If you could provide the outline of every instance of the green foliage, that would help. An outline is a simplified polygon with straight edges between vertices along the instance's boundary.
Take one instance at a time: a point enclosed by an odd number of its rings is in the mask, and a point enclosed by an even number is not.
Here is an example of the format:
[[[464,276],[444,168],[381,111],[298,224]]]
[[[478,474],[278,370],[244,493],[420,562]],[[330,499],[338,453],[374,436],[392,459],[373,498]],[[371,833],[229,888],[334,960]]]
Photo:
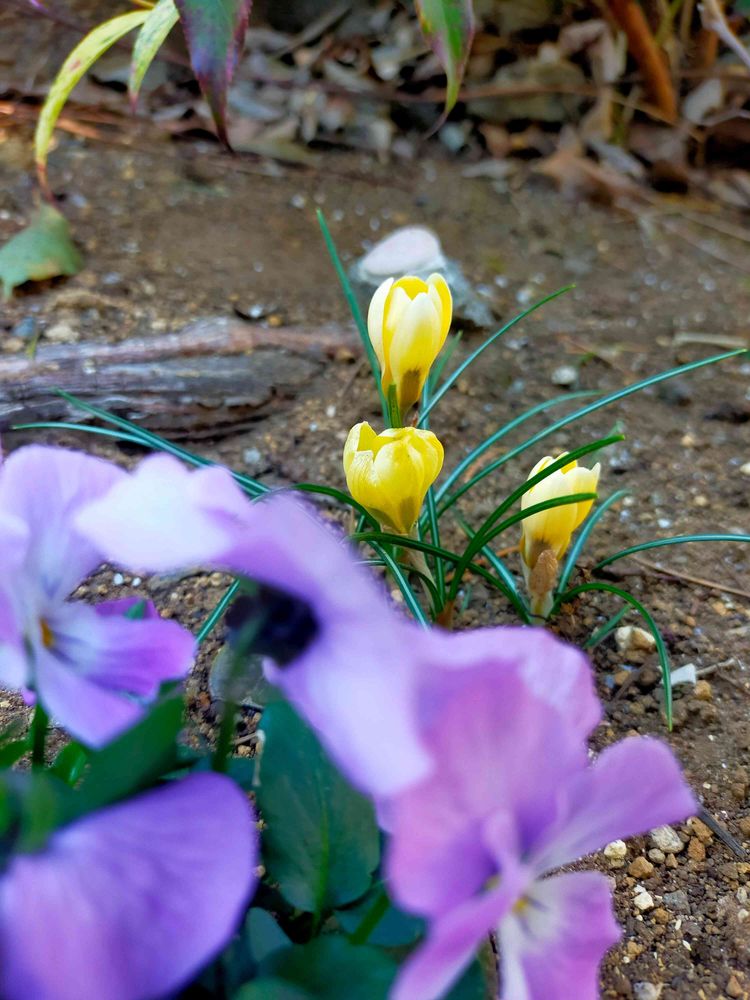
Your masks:
[[[155,7],[150,11],[139,32],[134,45],[128,85],[128,91],[131,103],[135,105],[144,78],[155,56],[179,18],[179,14],[173,0],[159,0]]]
[[[368,946],[355,946],[343,935],[325,934],[303,945],[298,945],[272,953],[263,965],[264,972],[302,990],[302,996],[316,1000],[385,1000],[396,972],[395,962],[383,952]],[[234,1000],[251,1000],[262,995],[248,993],[243,989]]]
[[[444,115],[447,115],[456,103],[474,33],[474,20],[472,0],[415,0],[421,26],[426,39],[437,56],[446,73],[447,79],[445,110]]]
[[[243,43],[251,6],[251,0],[175,0],[186,39],[194,72],[211,110],[220,138],[227,143],[225,115],[227,89],[233,75]]]
[[[256,791],[258,806],[265,823],[262,845],[263,860],[270,880],[277,883],[284,898],[294,906],[319,918],[326,912],[356,900],[368,890],[380,853],[378,832],[372,803],[349,785],[331,763],[313,733],[286,702],[274,702],[265,709],[261,728],[264,740]]]
[[[42,204],[35,213],[29,225],[10,239],[0,250],[0,282],[2,286],[4,300],[8,301],[14,288],[28,281],[39,281],[60,276],[69,276],[77,274],[83,265],[81,255],[71,240],[69,226],[64,216],[50,205]]]
[[[47,191],[47,175],[46,166],[49,147],[54,128],[62,108],[76,85],[92,65],[99,58],[114,44],[132,30],[142,25],[150,16],[151,10],[137,10],[114,17],[97,26],[71,51],[50,87],[38,120],[35,135],[35,154],[38,176],[43,189]]]

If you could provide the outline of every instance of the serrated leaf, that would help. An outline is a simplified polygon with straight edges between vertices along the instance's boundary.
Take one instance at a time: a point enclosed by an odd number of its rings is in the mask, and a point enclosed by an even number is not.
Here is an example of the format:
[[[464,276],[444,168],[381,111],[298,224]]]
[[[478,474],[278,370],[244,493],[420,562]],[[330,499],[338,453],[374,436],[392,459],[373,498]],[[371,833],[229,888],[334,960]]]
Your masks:
[[[281,894],[295,907],[318,915],[356,900],[368,890],[373,872],[379,862],[379,837],[372,803],[350,786],[330,762],[314,734],[286,702],[274,702],[265,709],[262,726],[265,739],[257,779],[256,798],[265,826],[262,838],[263,861],[271,881],[278,882]]]
[[[308,943],[273,952],[263,966],[263,971],[300,988],[316,1000],[385,1000],[396,972],[396,963],[383,952],[368,946],[354,946],[345,936],[329,934],[318,937]],[[241,990],[236,1000],[248,1000]]]
[[[134,11],[114,17],[96,27],[71,51],[50,87],[38,120],[35,135],[35,154],[38,176],[42,188],[47,191],[46,166],[49,145],[55,124],[64,105],[73,89],[94,62],[116,42],[130,31],[143,24],[151,13],[151,9]]]
[[[416,0],[417,10],[421,27],[427,41],[445,70],[447,78],[446,98],[443,118],[447,115],[455,105],[463,76],[474,33],[474,20],[472,0]]]
[[[151,9],[138,34],[134,45],[129,77],[128,90],[131,103],[135,106],[144,77],[155,56],[179,18],[179,14],[173,0],[159,0],[155,7]]]
[[[210,107],[220,139],[227,144],[225,115],[227,90],[232,78],[243,44],[251,7],[252,0],[176,0],[190,55],[192,67],[202,91]]]
[[[68,222],[65,217],[50,205],[43,204],[36,212],[26,228],[14,236],[0,248],[0,277],[4,300],[8,300],[14,288],[30,280],[39,281],[63,275],[70,276],[78,273],[83,265],[82,257],[72,241]]]

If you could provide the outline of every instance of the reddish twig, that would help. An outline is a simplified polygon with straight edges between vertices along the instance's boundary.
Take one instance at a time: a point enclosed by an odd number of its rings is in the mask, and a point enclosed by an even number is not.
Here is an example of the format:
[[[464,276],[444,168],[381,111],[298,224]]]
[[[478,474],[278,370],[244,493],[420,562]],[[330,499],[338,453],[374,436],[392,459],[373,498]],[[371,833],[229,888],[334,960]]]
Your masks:
[[[635,0],[610,0],[608,5],[613,17],[627,37],[629,49],[642,71],[646,87],[652,100],[664,117],[671,122],[675,122],[677,115],[677,101],[675,91],[663,53],[658,46],[641,7]]]

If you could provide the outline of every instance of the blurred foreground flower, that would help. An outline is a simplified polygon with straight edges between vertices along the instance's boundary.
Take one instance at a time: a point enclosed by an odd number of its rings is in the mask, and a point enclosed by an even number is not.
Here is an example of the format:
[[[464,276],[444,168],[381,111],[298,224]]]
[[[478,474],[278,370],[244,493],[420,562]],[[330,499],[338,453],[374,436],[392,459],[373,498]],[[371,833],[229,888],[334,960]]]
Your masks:
[[[432,432],[411,427],[386,429],[378,435],[366,421],[352,426],[345,444],[343,462],[348,487],[352,496],[371,513],[383,528],[405,535],[410,534],[418,518],[427,492],[439,474],[443,461],[443,446]]]
[[[219,775],[201,774],[174,782],[85,817],[55,832],[44,847],[32,853],[18,853],[10,846],[14,830],[3,830],[3,870],[0,876],[0,993],[5,1000],[144,1000],[170,995],[212,959],[234,932],[256,885],[257,839],[253,813],[243,793],[230,780]]]
[[[32,446],[15,451],[0,467],[0,547],[4,571],[0,587],[0,683],[5,687],[30,690],[63,727],[78,739],[90,744],[104,743],[132,724],[142,714],[142,703],[155,697],[162,681],[184,676],[192,663],[194,638],[175,622],[162,620],[150,603],[143,602],[138,617],[128,617],[138,600],[106,602],[95,606],[66,599],[104,560],[101,550],[86,540],[75,528],[75,517],[83,505],[101,496],[127,474],[104,460],[59,448]],[[123,531],[122,524],[112,527],[117,534]]]
[[[392,277],[383,282],[373,295],[368,312],[368,332],[381,367],[383,391],[388,395],[390,386],[395,386],[398,407],[402,417],[418,400],[430,369],[445,342],[452,321],[452,297],[448,286],[441,274],[431,274],[426,282],[415,276],[405,276],[395,281]]]
[[[532,614],[545,618],[551,609],[560,560],[569,546],[572,535],[585,519],[592,507],[593,499],[556,507],[531,515],[523,520],[520,547],[523,573],[530,599]],[[592,470],[579,466],[574,460],[538,483],[522,496],[522,510],[545,501],[579,494],[596,492],[600,471],[598,462]],[[556,460],[550,456],[545,456],[532,469],[528,478],[536,476]]]
[[[599,719],[590,670],[582,653],[547,637],[541,629],[494,629],[441,638],[420,705],[425,740],[438,767],[428,777],[385,804],[391,836],[387,873],[390,893],[402,907],[426,917],[430,925],[426,942],[406,961],[391,996],[392,1000],[437,1000],[457,980],[491,930],[498,933],[504,999],[593,1000],[598,996],[598,966],[605,952],[619,938],[607,877],[590,871],[549,876],[545,874],[603,847],[607,843],[692,814],[696,803],[669,748],[650,738],[631,738],[606,749],[592,765],[588,759],[586,736]],[[565,663],[557,689],[554,674],[557,659]]]
[[[424,631],[397,616],[373,577],[357,564],[345,541],[287,494],[251,504],[227,470],[216,467],[190,472],[169,455],[151,456],[78,517],[79,529],[114,561],[146,571],[169,572],[198,564],[246,576],[263,585],[257,599],[254,648],[276,661],[266,665],[266,675],[317,730],[324,744],[353,783],[371,794],[389,794],[425,774],[431,764],[417,736],[414,701],[417,655]],[[243,599],[242,614],[249,619],[254,613],[252,597]]]

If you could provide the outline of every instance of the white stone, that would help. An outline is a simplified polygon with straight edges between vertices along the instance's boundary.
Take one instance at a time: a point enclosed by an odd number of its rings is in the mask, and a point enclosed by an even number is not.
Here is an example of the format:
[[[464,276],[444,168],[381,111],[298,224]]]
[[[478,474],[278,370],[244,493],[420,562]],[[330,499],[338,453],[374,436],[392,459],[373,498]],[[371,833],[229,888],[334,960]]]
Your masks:
[[[627,846],[625,842],[621,840],[616,840],[607,844],[603,851],[604,856],[609,862],[611,867],[621,867],[627,854]]]
[[[392,275],[420,273],[444,269],[446,263],[438,237],[429,229],[422,226],[406,226],[395,231],[376,244],[360,262],[360,271],[363,277],[375,282],[379,282]]]
[[[634,904],[637,909],[642,912],[646,912],[654,908],[654,900],[650,893],[644,890],[637,895],[634,900]]]
[[[740,473],[746,476],[750,476],[750,461],[743,464],[740,468]]]
[[[636,982],[633,986],[633,993],[635,1000],[658,1000],[662,993],[663,988],[662,984],[656,984],[646,981]]]
[[[642,628],[635,626],[623,626],[616,629],[615,634],[615,640],[618,651],[622,654],[627,654],[633,651],[642,651],[649,652],[655,649],[656,643],[653,635],[648,631]]]
[[[51,342],[64,343],[70,343],[78,341],[79,337],[79,333],[67,321],[59,321],[47,329],[44,335],[45,339]]]
[[[685,845],[675,830],[667,824],[656,828],[651,831],[651,840],[655,847],[667,854],[676,854],[682,851]]]
[[[578,378],[578,372],[573,366],[567,365],[560,365],[552,372],[552,383],[557,386],[562,387],[568,387],[574,385]]]

